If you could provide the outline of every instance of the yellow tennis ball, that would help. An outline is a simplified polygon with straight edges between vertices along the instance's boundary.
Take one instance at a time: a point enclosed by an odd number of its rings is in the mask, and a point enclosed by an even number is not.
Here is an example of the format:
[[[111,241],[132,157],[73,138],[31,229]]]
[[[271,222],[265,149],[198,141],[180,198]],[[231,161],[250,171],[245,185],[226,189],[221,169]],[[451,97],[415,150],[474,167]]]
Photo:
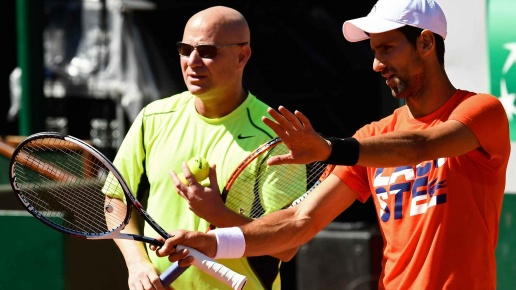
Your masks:
[[[210,168],[210,166],[208,162],[205,158],[200,157],[196,157],[188,160],[186,163],[192,174],[197,181],[200,182],[204,180],[208,177]],[[183,173],[181,172],[178,176],[181,182],[182,182],[187,185],[188,185],[188,183],[185,178]]]

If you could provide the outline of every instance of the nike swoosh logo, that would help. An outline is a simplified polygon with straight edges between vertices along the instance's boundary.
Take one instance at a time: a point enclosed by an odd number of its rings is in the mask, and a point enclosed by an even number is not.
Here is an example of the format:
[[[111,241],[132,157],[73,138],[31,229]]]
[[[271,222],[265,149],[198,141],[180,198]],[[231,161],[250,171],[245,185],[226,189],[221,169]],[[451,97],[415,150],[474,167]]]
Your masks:
[[[237,138],[240,139],[245,139],[254,137],[256,136],[242,136],[242,134],[239,134]]]

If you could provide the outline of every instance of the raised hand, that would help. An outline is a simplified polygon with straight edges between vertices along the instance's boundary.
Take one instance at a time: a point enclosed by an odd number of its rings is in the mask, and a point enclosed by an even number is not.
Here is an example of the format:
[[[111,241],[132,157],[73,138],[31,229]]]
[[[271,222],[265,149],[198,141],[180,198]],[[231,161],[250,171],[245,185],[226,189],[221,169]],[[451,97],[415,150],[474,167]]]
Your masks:
[[[268,161],[268,165],[291,164],[305,164],[316,161],[322,161],[327,159],[331,152],[331,143],[329,142],[314,130],[308,118],[302,113],[297,110],[293,113],[281,105],[277,111],[271,108],[268,109],[268,112],[274,120],[267,117],[262,117],[263,122],[273,130],[283,141],[290,151],[288,154],[271,157]]]

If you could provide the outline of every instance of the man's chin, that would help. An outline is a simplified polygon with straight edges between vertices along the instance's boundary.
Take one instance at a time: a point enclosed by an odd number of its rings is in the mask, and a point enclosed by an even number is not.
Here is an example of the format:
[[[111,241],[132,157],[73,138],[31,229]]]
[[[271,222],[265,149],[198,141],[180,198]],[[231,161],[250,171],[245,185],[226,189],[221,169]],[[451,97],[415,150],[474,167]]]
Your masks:
[[[400,90],[392,89],[391,87],[391,94],[394,98],[399,99],[404,99],[406,98],[406,94],[403,94],[405,93],[398,91]]]
[[[190,93],[194,95],[198,95],[203,94],[206,90],[202,87],[197,86],[193,85],[188,85],[188,89]]]

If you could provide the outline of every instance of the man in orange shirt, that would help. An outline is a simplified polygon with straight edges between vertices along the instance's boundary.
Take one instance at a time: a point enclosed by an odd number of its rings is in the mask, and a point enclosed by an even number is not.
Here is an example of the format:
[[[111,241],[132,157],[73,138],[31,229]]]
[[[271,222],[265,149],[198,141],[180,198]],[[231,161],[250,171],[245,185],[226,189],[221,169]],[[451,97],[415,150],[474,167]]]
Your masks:
[[[317,160],[339,165],[327,179],[296,207],[276,212],[240,227],[223,228],[207,233],[176,231],[163,248],[157,251],[158,255],[170,255],[170,260],[180,260],[180,266],[192,262],[186,251],[176,252],[172,246],[179,243],[191,246],[213,257],[235,258],[275,253],[306,243],[357,199],[364,202],[369,198],[373,199],[384,241],[383,269],[379,282],[379,289],[496,289],[496,269],[495,252],[498,236],[498,227],[506,181],[506,171],[510,150],[509,127],[506,114],[499,100],[491,95],[471,92],[455,88],[450,81],[444,69],[444,40],[447,35],[446,19],[439,5],[434,0],[379,0],[367,16],[344,22],[343,29],[345,38],[352,42],[368,39],[374,55],[373,68],[385,78],[393,96],[407,103],[385,118],[362,127],[350,138],[322,138],[312,127],[307,117],[297,111],[292,113],[282,106],[278,111],[268,109],[273,119],[263,118],[264,122],[283,139],[292,152],[269,160],[269,164],[306,163]]]

